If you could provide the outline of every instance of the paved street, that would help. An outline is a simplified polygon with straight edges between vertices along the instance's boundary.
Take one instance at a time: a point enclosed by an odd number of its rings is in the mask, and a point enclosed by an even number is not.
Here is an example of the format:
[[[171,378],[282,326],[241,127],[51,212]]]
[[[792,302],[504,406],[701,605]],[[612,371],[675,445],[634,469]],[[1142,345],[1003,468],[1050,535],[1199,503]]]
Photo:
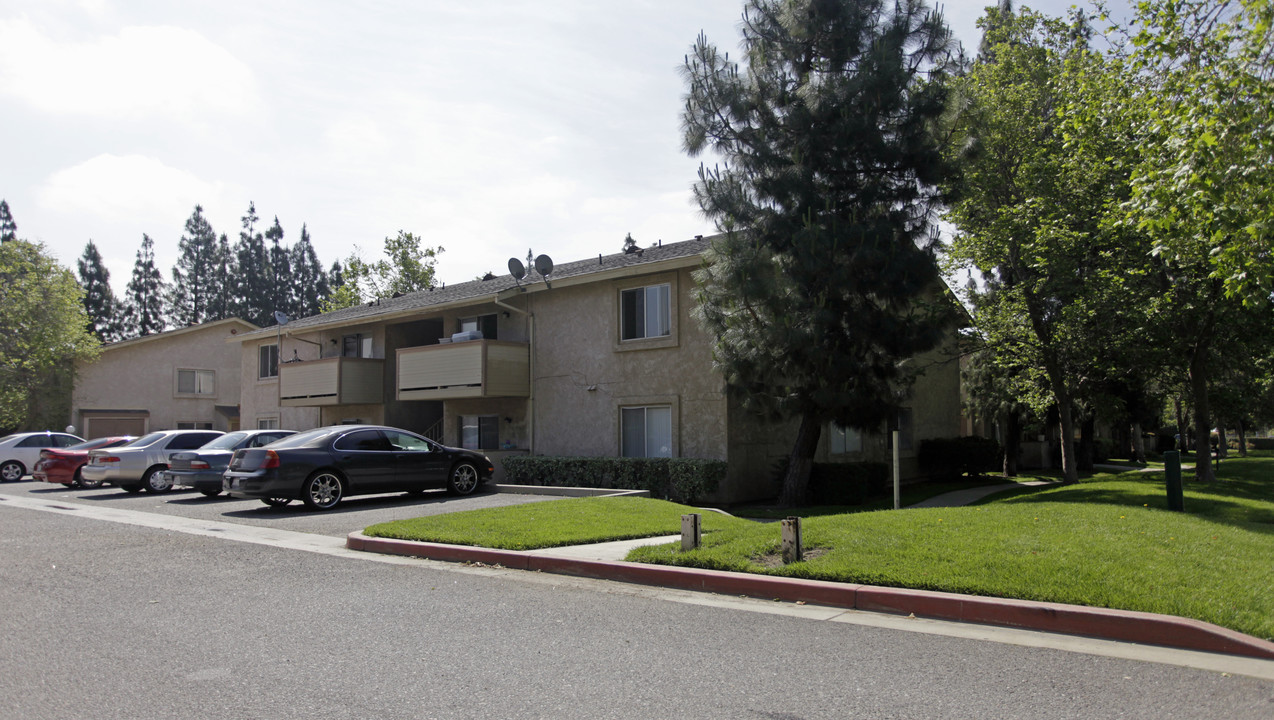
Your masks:
[[[490,494],[466,499],[357,498],[334,515],[271,510],[253,501],[209,501],[191,494],[129,496],[113,490],[71,491],[27,482],[0,486],[0,498],[54,500],[61,508],[107,507],[144,513],[310,533],[323,552],[275,547],[0,503],[0,604],[5,609],[0,644],[0,718],[683,718],[1076,718],[1267,718],[1274,714],[1274,682],[1168,665],[855,624],[817,621],[808,607],[768,613],[769,603],[712,597],[674,599],[669,593],[619,584],[398,558],[362,557],[338,548],[345,533],[379,520],[544,498]]]

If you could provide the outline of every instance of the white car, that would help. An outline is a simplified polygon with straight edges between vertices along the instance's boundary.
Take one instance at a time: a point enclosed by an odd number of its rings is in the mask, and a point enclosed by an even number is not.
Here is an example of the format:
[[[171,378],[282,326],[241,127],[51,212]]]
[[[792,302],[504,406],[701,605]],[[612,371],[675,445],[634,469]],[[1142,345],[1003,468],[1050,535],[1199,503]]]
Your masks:
[[[126,445],[113,448],[90,451],[88,462],[81,469],[81,478],[90,483],[108,482],[130,493],[137,493],[144,489],[149,492],[162,493],[172,490],[172,483],[162,471],[166,471],[171,454],[198,448],[224,434],[220,431],[198,430],[164,430],[149,433]]]
[[[81,438],[71,434],[45,431],[12,434],[0,439],[0,481],[7,482],[18,481],[31,472],[38,460],[42,449],[51,448],[62,448],[83,442]]]

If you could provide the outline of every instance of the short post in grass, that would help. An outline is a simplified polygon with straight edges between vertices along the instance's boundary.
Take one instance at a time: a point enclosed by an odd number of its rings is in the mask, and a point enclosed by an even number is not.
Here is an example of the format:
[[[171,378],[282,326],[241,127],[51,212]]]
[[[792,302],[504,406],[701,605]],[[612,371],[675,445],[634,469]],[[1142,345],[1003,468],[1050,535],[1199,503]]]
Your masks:
[[[694,514],[683,514],[681,517],[681,547],[682,551],[697,549],[701,546],[701,539],[702,535],[701,526],[701,515],[696,513]]]
[[[799,517],[792,516],[781,521],[782,545],[782,557],[784,564],[803,561],[803,542],[801,528],[801,521]]]
[[[1180,452],[1174,450],[1163,453],[1167,491],[1168,509],[1176,511],[1184,511]]]

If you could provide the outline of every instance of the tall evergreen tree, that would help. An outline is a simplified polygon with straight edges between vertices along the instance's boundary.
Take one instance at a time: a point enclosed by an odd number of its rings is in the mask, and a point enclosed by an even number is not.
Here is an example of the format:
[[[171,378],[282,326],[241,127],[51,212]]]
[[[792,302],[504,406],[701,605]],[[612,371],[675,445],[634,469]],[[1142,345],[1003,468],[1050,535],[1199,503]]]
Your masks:
[[[84,289],[83,304],[88,320],[88,330],[95,335],[103,342],[114,342],[123,339],[122,308],[111,287],[109,272],[104,265],[100,254],[91,238],[77,264],[80,285]]]
[[[217,264],[217,241],[213,228],[204,216],[201,206],[197,205],[185,225],[185,231],[179,242],[179,257],[172,270],[170,305],[172,313],[171,321],[174,326],[184,327],[201,323],[211,319],[210,307],[215,288]]]
[[[166,284],[159,269],[155,265],[153,240],[144,233],[142,244],[137,253],[131,280],[126,288],[125,309],[125,333],[131,337],[145,336],[162,332],[166,329],[165,316],[165,308]]]
[[[303,224],[300,239],[292,246],[290,263],[296,295],[294,309],[296,317],[307,317],[321,313],[321,302],[329,296],[328,278],[319,262],[310,238],[307,227]]]
[[[773,418],[800,418],[780,500],[785,506],[803,502],[814,452],[825,423],[879,432],[900,410],[916,368],[902,361],[939,344],[946,324],[936,302],[931,309],[921,300],[941,286],[935,262],[931,204],[944,169],[938,140],[932,131],[948,106],[942,79],[953,63],[954,46],[942,17],[918,0],[749,0],[741,25],[746,62],[741,68],[701,35],[682,69],[689,87],[683,117],[685,149],[693,156],[712,149],[727,161],[723,168],[701,168],[694,192],[699,205],[721,232],[699,273],[699,317],[714,338],[714,357],[730,388],[748,409]]]
[[[215,252],[207,318],[209,322],[234,317],[236,285],[235,283],[236,275],[235,257],[227,237],[224,233],[219,236]]]
[[[264,237],[271,242],[268,249],[269,257],[268,287],[271,311],[282,311],[290,317],[295,317],[296,292],[290,258],[290,249],[282,243],[284,232],[276,215],[273,224],[266,232]]]
[[[7,200],[0,199],[0,243],[6,242],[17,239],[16,232],[17,226],[12,216]]]
[[[250,203],[248,211],[242,218],[242,228],[238,241],[234,247],[235,267],[235,280],[234,315],[249,322],[262,326],[270,324],[273,312],[269,281],[269,259],[263,235],[255,230],[258,219],[254,203]]]

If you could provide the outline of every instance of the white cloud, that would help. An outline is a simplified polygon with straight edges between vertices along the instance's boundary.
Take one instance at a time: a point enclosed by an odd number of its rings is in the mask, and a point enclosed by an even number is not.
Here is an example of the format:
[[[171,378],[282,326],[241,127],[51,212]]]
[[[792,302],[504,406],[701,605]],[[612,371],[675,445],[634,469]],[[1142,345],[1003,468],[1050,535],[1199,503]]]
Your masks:
[[[66,214],[87,214],[114,223],[145,218],[166,230],[182,227],[195,204],[224,202],[229,190],[220,182],[207,182],[186,171],[170,167],[156,159],[137,155],[123,156],[104,154],[72,167],[57,171],[42,185],[37,194],[39,204],[46,210]]]
[[[103,36],[89,42],[65,42],[52,38],[27,19],[0,20],[0,91],[47,113],[131,120],[160,117],[200,123],[208,116],[241,116],[257,111],[261,103],[251,68],[197,32],[181,28],[164,26],[126,27],[113,36]]]

